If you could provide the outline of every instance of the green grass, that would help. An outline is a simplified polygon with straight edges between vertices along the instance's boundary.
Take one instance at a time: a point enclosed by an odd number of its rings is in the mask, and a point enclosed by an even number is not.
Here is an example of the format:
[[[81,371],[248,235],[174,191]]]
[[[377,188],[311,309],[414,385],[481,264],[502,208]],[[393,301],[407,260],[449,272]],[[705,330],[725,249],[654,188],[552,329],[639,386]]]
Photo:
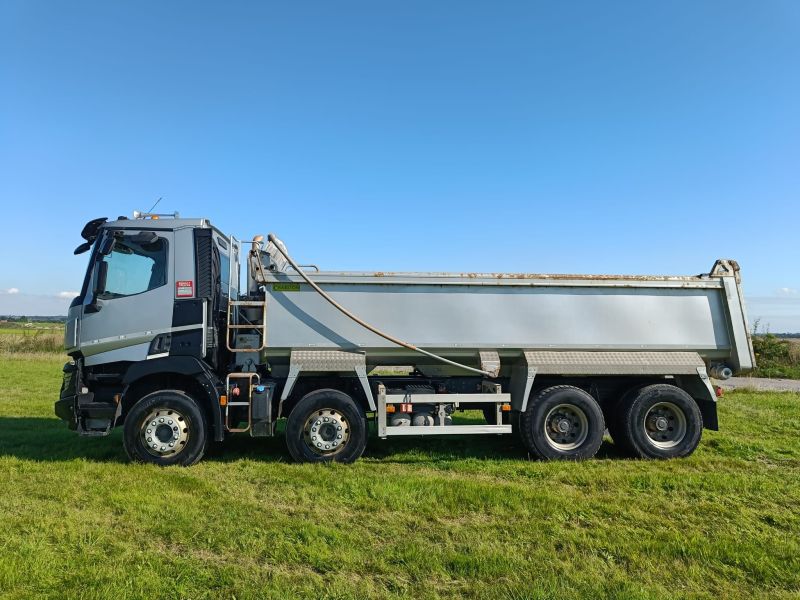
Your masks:
[[[800,340],[779,338],[770,333],[760,334],[754,331],[752,337],[753,346],[757,367],[749,374],[754,377],[800,379]]]
[[[195,467],[162,469],[126,463],[118,430],[108,438],[80,439],[51,415],[63,360],[45,355],[22,357],[3,355],[0,359],[0,591],[2,598],[291,598],[449,597],[454,598],[679,598],[800,598],[800,395],[734,392],[720,400],[722,432],[705,432],[700,449],[689,459],[664,462],[630,460],[617,456],[611,443],[605,444],[596,460],[580,463],[529,462],[507,437],[381,441],[371,437],[365,457],[353,466],[290,464],[282,439],[235,438]]]

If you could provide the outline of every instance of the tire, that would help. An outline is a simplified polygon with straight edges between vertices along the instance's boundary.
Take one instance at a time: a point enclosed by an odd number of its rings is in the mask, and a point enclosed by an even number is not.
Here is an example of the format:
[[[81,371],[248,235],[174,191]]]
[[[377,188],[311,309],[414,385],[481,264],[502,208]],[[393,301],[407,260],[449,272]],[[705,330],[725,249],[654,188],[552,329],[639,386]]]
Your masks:
[[[302,398],[289,414],[286,426],[286,441],[289,453],[296,462],[334,462],[351,463],[358,459],[366,448],[367,426],[365,415],[363,411],[350,396],[340,391],[331,389],[322,389],[311,392]]]
[[[148,394],[132,406],[125,419],[123,437],[124,447],[129,458],[134,461],[166,466],[172,465],[189,466],[198,462],[205,453],[209,439],[205,416],[202,410],[192,398],[181,390],[163,390]]]
[[[668,459],[689,456],[697,447],[701,438],[703,425],[700,410],[693,398],[683,390],[671,384],[656,384],[643,387],[625,396],[621,402],[615,419],[617,425],[613,434],[615,442],[632,455],[641,458]]]
[[[530,400],[525,411],[520,414],[519,427],[522,440],[529,452],[542,459],[577,460],[588,459],[595,455],[602,443],[605,427],[602,410],[593,397],[585,391],[574,386],[563,385],[546,388]]]

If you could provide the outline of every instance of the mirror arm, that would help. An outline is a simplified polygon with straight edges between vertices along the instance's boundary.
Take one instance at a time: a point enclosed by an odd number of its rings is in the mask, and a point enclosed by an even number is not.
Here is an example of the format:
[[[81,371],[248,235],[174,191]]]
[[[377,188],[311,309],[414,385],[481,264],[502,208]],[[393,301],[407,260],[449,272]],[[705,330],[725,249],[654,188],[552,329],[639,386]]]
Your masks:
[[[85,306],[85,313],[94,313],[99,312],[102,306],[97,296],[105,290],[106,281],[108,269],[108,263],[102,260],[95,264],[93,276],[92,297],[92,301]]]

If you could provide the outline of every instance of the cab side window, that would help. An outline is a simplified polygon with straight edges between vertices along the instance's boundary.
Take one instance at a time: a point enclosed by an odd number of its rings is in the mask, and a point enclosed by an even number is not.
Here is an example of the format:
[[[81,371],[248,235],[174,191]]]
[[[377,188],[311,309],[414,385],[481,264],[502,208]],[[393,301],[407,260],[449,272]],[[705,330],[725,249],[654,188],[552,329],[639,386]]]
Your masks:
[[[161,287],[167,283],[167,243],[165,239],[159,238],[152,242],[139,244],[125,239],[118,240],[110,254],[102,259],[108,264],[104,291],[98,295],[101,299],[107,299],[135,295]]]

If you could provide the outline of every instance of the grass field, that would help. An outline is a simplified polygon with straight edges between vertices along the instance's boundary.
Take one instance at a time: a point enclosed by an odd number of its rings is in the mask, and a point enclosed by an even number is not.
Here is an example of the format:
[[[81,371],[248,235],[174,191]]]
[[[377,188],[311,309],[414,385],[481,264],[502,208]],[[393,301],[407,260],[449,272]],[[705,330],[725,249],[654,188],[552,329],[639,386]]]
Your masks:
[[[0,323],[0,353],[42,352],[56,354],[63,353],[64,327],[61,323],[32,323],[27,325],[20,323]]]
[[[756,335],[752,337],[757,367],[750,375],[757,377],[800,379],[800,339],[782,339],[768,333],[761,335]]]
[[[408,597],[493,598],[609,597],[624,598],[800,598],[800,395],[735,392],[720,402],[722,432],[705,432],[700,449],[688,460],[645,462],[618,457],[609,442],[596,460],[571,464],[528,461],[506,437],[436,440],[370,441],[365,457],[353,466],[290,464],[282,440],[235,439],[195,467],[162,469],[125,463],[119,432],[100,439],[80,439],[52,415],[52,403],[58,392],[62,359],[48,355],[0,355],[0,594],[4,598],[278,598],[301,597],[330,598]]]

